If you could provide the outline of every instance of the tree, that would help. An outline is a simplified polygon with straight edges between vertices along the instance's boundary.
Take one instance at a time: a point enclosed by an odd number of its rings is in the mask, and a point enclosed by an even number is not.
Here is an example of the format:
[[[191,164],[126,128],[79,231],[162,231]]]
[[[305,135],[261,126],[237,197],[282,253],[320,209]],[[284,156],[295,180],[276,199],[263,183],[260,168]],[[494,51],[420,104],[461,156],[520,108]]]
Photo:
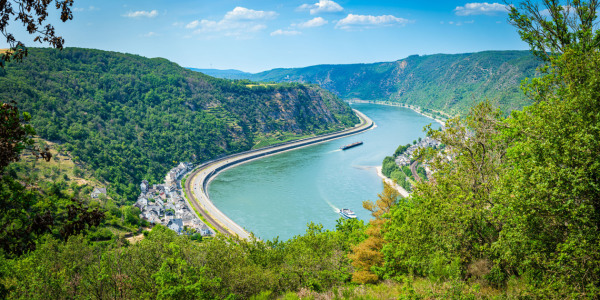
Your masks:
[[[20,60],[28,54],[27,50],[22,42],[17,40],[12,33],[8,31],[9,23],[14,16],[14,21],[20,21],[25,26],[28,33],[35,35],[34,42],[47,43],[55,48],[63,49],[64,39],[56,34],[54,27],[46,21],[49,14],[49,5],[54,2],[56,9],[60,11],[60,19],[64,22],[73,18],[71,8],[74,0],[4,0],[0,2],[0,30],[11,48],[0,55],[0,67],[4,67],[5,63],[13,59]]]
[[[597,50],[584,53],[580,47],[566,49],[562,56],[552,59],[553,76],[547,76],[527,86],[540,101],[521,112],[514,112],[506,123],[510,125],[505,134],[514,141],[507,150],[507,164],[512,168],[501,177],[499,199],[503,200],[496,212],[504,225],[499,240],[495,246],[507,271],[513,273],[526,271],[535,286],[556,290],[562,293],[586,294],[590,297],[597,297],[600,286],[600,237],[598,233],[600,228],[600,144],[597,138],[600,134],[600,77],[597,72],[600,67],[600,54]]]
[[[543,10],[536,1],[527,0],[515,5],[511,5],[509,17],[511,24],[518,29],[522,40],[528,43],[533,53],[544,60],[549,62],[552,56],[563,54],[568,48],[576,49],[583,53],[598,49],[600,45],[600,33],[595,22],[599,5],[597,0],[587,2],[578,0],[567,0],[562,4],[557,0],[543,0]]]
[[[501,113],[488,102],[483,102],[474,107],[466,118],[453,118],[447,121],[445,131],[429,130],[428,135],[448,146],[443,149],[422,148],[416,156],[427,159],[433,174],[429,181],[423,181],[416,183],[411,196],[393,207],[389,214],[389,220],[384,227],[385,231],[383,253],[385,258],[384,271],[386,276],[393,277],[410,274],[440,278],[455,276],[457,268],[467,269],[469,265],[480,260],[491,261],[490,247],[497,240],[501,227],[492,213],[497,201],[494,196],[499,176],[503,170],[502,164],[506,145],[499,132],[503,127]]]
[[[370,221],[365,233],[369,236],[363,241],[352,248],[352,253],[348,256],[352,261],[352,265],[356,268],[352,276],[352,281],[360,283],[376,283],[380,278],[377,274],[377,269],[382,267],[384,262],[381,250],[384,244],[382,228],[387,219],[387,214],[400,197],[399,193],[393,188],[384,182],[384,189],[382,193],[378,195],[378,200],[374,203],[370,201],[363,202],[363,207],[371,212],[372,216],[375,218]]]
[[[12,162],[19,160],[19,154],[28,146],[34,145],[31,137],[34,133],[33,128],[29,125],[25,124],[31,117],[26,113],[20,115],[16,103],[3,103],[0,107],[0,173]]]

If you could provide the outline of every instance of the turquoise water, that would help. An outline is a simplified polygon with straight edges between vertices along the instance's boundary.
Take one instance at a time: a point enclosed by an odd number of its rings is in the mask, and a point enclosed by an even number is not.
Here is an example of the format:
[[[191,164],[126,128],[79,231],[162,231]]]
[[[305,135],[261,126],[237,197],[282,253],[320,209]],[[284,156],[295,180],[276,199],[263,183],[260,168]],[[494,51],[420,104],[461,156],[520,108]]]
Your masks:
[[[277,237],[282,241],[305,232],[307,223],[312,222],[323,224],[324,228],[333,229],[339,216],[336,209],[349,208],[355,211],[358,217],[366,221],[370,219],[370,212],[362,208],[362,201],[367,200],[376,200],[384,185],[373,167],[380,166],[385,156],[391,155],[400,144],[404,145],[424,136],[423,127],[431,123],[438,127],[437,123],[406,108],[369,104],[353,104],[352,107],[358,109],[372,119],[378,125],[375,129],[356,135],[268,157],[241,165],[225,171],[216,177],[209,186],[209,195],[215,205],[235,222],[261,239],[265,240]],[[364,141],[363,145],[343,151],[338,148],[356,141]]]

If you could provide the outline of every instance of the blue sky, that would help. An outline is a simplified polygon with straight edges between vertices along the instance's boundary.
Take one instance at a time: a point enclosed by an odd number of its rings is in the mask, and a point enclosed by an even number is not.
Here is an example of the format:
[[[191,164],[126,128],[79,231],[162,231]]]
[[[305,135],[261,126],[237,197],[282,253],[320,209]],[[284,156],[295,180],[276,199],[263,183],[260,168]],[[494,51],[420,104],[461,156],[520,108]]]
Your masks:
[[[503,4],[491,2],[441,1],[295,0],[290,1],[250,0],[76,0],[73,7],[74,19],[60,25],[55,14],[51,16],[59,34],[65,38],[67,46],[92,48],[137,54],[148,57],[164,57],[185,67],[232,69],[255,72],[281,67],[300,67],[319,64],[365,63],[398,60],[414,54],[459,53],[489,50],[525,50],[528,46],[520,40],[516,30],[508,23]],[[28,42],[22,29],[13,26],[18,38]]]

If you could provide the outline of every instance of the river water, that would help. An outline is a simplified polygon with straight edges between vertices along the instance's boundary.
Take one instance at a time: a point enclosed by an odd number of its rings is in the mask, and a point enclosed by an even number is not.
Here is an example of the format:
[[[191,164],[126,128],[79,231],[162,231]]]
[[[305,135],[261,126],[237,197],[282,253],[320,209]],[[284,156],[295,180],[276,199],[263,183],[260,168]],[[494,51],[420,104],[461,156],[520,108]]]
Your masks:
[[[375,201],[383,186],[382,181],[377,175],[374,166],[380,166],[385,156],[391,155],[400,144],[404,145],[424,136],[423,127],[434,122],[434,128],[440,127],[434,121],[405,108],[371,104],[352,104],[351,106],[361,111],[376,123],[377,128],[363,133],[316,145],[259,159],[222,172],[213,180],[208,189],[211,200],[221,211],[238,224],[261,239],[266,240],[278,237],[281,241],[306,232],[308,222],[320,223],[327,229],[335,228],[336,220],[341,216],[336,212],[340,208],[349,208],[355,211],[359,219],[370,220],[370,212],[362,208],[362,201],[367,200]],[[357,141],[364,141],[363,145],[343,151],[338,148]]]

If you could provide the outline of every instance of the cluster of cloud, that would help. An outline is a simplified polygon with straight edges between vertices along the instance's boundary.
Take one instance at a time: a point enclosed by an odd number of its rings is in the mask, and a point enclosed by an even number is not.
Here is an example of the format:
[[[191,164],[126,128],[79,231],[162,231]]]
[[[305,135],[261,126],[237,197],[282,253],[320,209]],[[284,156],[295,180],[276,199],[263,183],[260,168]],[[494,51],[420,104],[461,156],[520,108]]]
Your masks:
[[[458,26],[462,26],[464,24],[472,24],[476,21],[472,20],[469,20],[471,21],[463,21],[465,22],[457,21],[459,22],[452,21],[448,21],[447,24],[452,25]],[[445,24],[445,22],[441,21],[440,24]]]
[[[304,4],[298,7],[298,10],[304,11],[307,10],[309,11],[311,15],[322,13],[329,13],[340,12],[344,10],[342,6],[335,2],[330,0],[318,0],[320,1],[314,4]]]
[[[178,24],[197,33],[214,33],[219,32],[227,36],[248,37],[252,34],[263,30],[267,28],[266,22],[277,17],[278,13],[274,11],[265,11],[249,9],[244,7],[236,7],[231,11],[227,12],[221,20],[194,20],[184,25]],[[356,30],[390,26],[404,26],[415,21],[390,15],[362,15],[349,13],[344,18],[333,21],[335,29],[348,30]],[[490,15],[507,11],[509,7],[505,4],[481,2],[483,3],[467,3],[463,6],[458,6],[454,9],[454,13],[459,16]],[[303,34],[298,30],[323,26],[331,22],[321,17],[315,17],[306,21],[292,24],[286,29],[278,29],[270,33],[271,36],[293,36]],[[313,4],[303,4],[297,7],[296,11],[308,11],[311,15],[327,13],[339,13],[345,11],[341,5],[332,0],[320,0]],[[143,17],[153,18],[159,14],[155,9],[151,11],[139,11],[131,12],[125,16],[132,18]],[[460,26],[465,23],[472,23],[473,21],[447,23]]]
[[[410,20],[389,15],[374,16],[370,15],[360,15],[348,14],[348,16],[340,20],[336,23],[335,28],[343,29],[348,30],[360,27],[361,28],[370,28],[384,26],[399,25],[403,25],[414,22]]]
[[[335,22],[334,28],[338,29],[347,30],[365,29],[378,27],[398,25],[402,26],[406,24],[414,22],[410,20],[393,16],[394,15],[381,15],[379,16],[351,14]],[[312,4],[304,4],[298,7],[298,11],[309,11],[311,15],[322,13],[335,13],[344,11],[343,7],[337,3],[331,0],[319,0],[319,2]],[[330,23],[322,17],[316,17],[307,21],[291,25],[291,27],[300,28],[301,29],[319,27]],[[293,30],[286,31],[280,29],[271,33],[271,36],[280,35],[296,35],[301,33],[299,31]]]
[[[77,12],[82,12],[87,10],[90,11],[94,11],[99,10],[98,8],[93,6],[89,6],[87,9],[82,7],[76,7],[72,8],[72,11]]]
[[[310,28],[324,26],[322,25],[328,24],[328,21],[321,17],[316,17],[312,19],[301,23],[296,24],[292,24],[292,26],[302,28]]]
[[[490,3],[484,2],[482,3],[468,3],[463,6],[459,6],[454,9],[456,15],[461,16],[484,15],[493,15],[500,12],[507,12],[509,7],[507,5],[496,3]]]
[[[271,36],[291,36],[303,34],[299,31],[293,30],[285,30],[279,29],[270,33]]]
[[[265,21],[273,19],[279,15],[273,11],[266,11],[254,10],[242,7],[236,7],[231,11],[227,12],[223,18],[219,21],[205,20],[195,20],[188,23],[185,27],[189,29],[195,29],[194,33],[200,33],[223,32],[228,36],[243,37],[247,37],[248,34],[263,30],[267,27]]]
[[[124,15],[125,17],[134,18],[138,18],[142,17],[153,18],[159,15],[157,10],[153,10],[151,11],[141,11],[129,12],[128,14]]]

